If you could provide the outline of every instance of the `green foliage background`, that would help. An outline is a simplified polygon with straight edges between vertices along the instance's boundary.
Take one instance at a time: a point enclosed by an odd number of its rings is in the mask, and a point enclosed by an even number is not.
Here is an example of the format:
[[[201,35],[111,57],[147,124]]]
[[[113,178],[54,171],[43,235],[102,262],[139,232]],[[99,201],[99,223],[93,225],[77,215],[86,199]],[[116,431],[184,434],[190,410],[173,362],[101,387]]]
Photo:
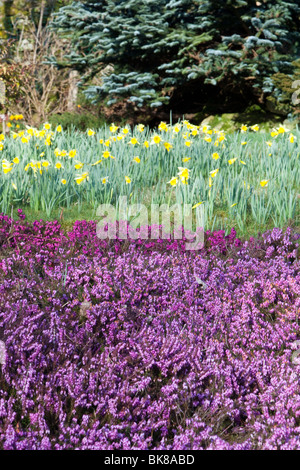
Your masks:
[[[296,69],[300,43],[300,1],[263,0],[259,1],[229,0],[107,0],[101,1],[88,0],[80,2],[74,2],[61,8],[55,13],[52,27],[64,37],[71,38],[73,50],[63,63],[57,63],[53,56],[50,60],[60,66],[71,66],[80,70],[86,96],[95,103],[104,100],[108,107],[124,101],[135,110],[149,108],[154,112],[159,108],[170,108],[174,110],[194,112],[206,108],[208,114],[213,114],[217,106],[219,112],[232,112],[250,103],[268,104],[268,97],[276,97],[271,110],[282,113],[282,102],[289,99],[281,84],[282,78],[291,81]],[[99,83],[93,83],[93,79],[106,70],[110,65],[110,73],[104,73]],[[284,109],[285,114],[293,114],[294,110],[290,105]]]

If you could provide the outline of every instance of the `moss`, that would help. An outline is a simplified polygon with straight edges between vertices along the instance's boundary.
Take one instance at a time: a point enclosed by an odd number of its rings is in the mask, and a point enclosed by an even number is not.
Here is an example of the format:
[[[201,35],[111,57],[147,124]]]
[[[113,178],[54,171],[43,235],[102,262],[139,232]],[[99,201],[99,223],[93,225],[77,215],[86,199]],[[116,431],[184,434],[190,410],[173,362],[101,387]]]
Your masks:
[[[251,105],[241,112],[239,113],[228,113],[212,115],[207,117],[201,121],[201,125],[208,125],[214,128],[230,133],[240,129],[241,125],[244,124],[251,126],[257,124],[259,125],[261,130],[267,132],[283,123],[283,118],[265,110],[258,105]],[[192,119],[195,124],[197,119]]]

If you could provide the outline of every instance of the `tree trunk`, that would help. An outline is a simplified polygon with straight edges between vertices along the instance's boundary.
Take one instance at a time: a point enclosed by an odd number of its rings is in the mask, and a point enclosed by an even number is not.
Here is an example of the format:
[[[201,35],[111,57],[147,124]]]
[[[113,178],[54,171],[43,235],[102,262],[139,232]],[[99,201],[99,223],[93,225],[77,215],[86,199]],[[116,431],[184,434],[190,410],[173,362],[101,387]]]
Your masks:
[[[72,113],[75,109],[78,93],[78,87],[77,85],[79,77],[79,74],[77,70],[72,70],[69,75],[69,81],[70,85],[69,86],[69,90],[67,102],[67,110]]]

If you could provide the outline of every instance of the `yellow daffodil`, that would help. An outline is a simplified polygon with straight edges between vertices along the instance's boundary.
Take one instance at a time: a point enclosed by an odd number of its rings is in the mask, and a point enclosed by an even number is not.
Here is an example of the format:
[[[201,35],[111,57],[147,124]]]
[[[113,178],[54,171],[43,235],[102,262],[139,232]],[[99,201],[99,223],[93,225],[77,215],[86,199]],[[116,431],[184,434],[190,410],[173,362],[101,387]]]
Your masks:
[[[101,182],[102,180],[102,184],[106,184],[108,180],[108,179],[107,175],[106,177],[102,178]]]
[[[69,155],[70,158],[74,158],[77,152],[76,149],[72,149],[74,150],[70,150],[68,155]]]
[[[137,128],[139,132],[143,132],[144,131],[144,127],[146,127],[142,124],[139,124],[137,127]]]
[[[132,138],[131,139],[129,143],[133,145],[135,145],[139,143],[138,140],[134,137]]]
[[[189,177],[189,172],[192,171],[187,168],[181,167],[179,167],[179,171],[180,170],[178,174],[183,184],[187,184]]]
[[[199,202],[197,203],[191,208],[194,209],[201,205],[202,203],[203,205],[203,202]]]
[[[161,140],[160,136],[158,135],[154,135],[153,137],[153,141],[155,144],[159,144]]]
[[[115,126],[113,123],[110,127],[110,131],[113,133],[117,131],[118,130],[118,126]]]
[[[149,142],[147,141],[145,141],[143,145],[147,148],[149,148]]]
[[[291,133],[290,132],[289,139],[290,143],[294,143],[295,139],[295,136]]]
[[[91,129],[88,129],[87,132],[88,136],[92,136],[95,135],[95,131]]]
[[[278,134],[282,134],[286,132],[286,129],[282,126],[280,126],[277,130]]]
[[[231,166],[237,159],[237,158],[233,158],[233,159],[228,160],[228,162]]]
[[[173,147],[169,142],[165,142],[164,145],[164,146],[168,152],[169,152],[172,147]]]
[[[219,171],[219,169],[216,169],[210,172],[211,178],[214,178],[217,174]]]
[[[59,162],[58,161],[55,165],[56,170],[57,169],[61,169],[62,168],[62,164]]]
[[[86,172],[81,175],[76,177],[75,180],[78,185],[79,185],[85,180],[89,180],[88,172]]]
[[[168,126],[165,122],[161,122],[158,127],[159,130],[162,131],[166,131],[168,130]]]
[[[60,124],[58,127],[57,125],[56,132],[60,133],[61,131],[62,133],[62,127]]]
[[[20,158],[16,157],[13,159],[13,163],[16,164],[18,164],[20,160],[18,159]]]
[[[188,162],[191,158],[192,157],[185,157],[181,160],[184,162]]]
[[[66,179],[61,179],[61,183],[65,185],[67,183]]]
[[[102,162],[101,158],[100,160],[97,161],[90,166],[94,166]]]
[[[131,183],[131,179],[127,176],[125,176],[125,178],[126,184],[130,184]]]
[[[219,154],[216,152],[214,152],[212,156],[213,159],[216,160],[220,158]]]
[[[170,184],[172,186],[176,186],[177,184],[178,179],[177,177],[173,177],[169,182],[168,180],[168,184]]]
[[[268,186],[267,185],[269,180],[264,180],[260,181],[261,188],[262,187]]]
[[[137,163],[140,163],[140,158],[137,156],[132,159]]]
[[[255,125],[251,126],[251,130],[254,130],[252,131],[257,132],[259,129],[259,127],[256,123]]]
[[[75,169],[79,170],[80,169],[84,166],[84,164],[80,162],[79,161],[76,165],[75,163]]]
[[[4,174],[5,174],[9,173],[12,170],[13,164],[3,163],[2,162],[2,166]]]

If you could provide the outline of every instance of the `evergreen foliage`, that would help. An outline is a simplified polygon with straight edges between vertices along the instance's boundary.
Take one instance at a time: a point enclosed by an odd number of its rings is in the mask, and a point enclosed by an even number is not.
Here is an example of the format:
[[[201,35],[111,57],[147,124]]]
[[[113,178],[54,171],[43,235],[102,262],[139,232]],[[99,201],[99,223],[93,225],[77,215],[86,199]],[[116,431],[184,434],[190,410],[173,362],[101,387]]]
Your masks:
[[[298,58],[300,47],[300,1],[263,0],[259,1],[229,0],[87,0],[62,7],[54,16],[53,28],[72,39],[72,52],[60,66],[71,66],[81,71],[83,84],[90,84],[92,78],[111,64],[114,70],[103,76],[100,84],[88,86],[86,90],[87,97],[95,102],[106,98],[108,106],[124,98],[138,107],[146,105],[155,108],[168,104],[173,96],[184,88],[188,97],[191,89],[196,87],[199,93],[208,85],[226,88],[229,94],[234,91],[243,94],[246,89],[254,101],[261,102],[275,90],[280,99],[281,91],[272,80],[274,73],[293,74],[292,62]],[[53,56],[49,62],[57,63]]]
[[[268,101],[269,107],[280,114],[298,117],[300,116],[300,59],[295,60],[297,61],[291,62],[294,68],[292,74],[275,73],[272,77],[272,81],[274,88],[274,94],[268,97]]]

